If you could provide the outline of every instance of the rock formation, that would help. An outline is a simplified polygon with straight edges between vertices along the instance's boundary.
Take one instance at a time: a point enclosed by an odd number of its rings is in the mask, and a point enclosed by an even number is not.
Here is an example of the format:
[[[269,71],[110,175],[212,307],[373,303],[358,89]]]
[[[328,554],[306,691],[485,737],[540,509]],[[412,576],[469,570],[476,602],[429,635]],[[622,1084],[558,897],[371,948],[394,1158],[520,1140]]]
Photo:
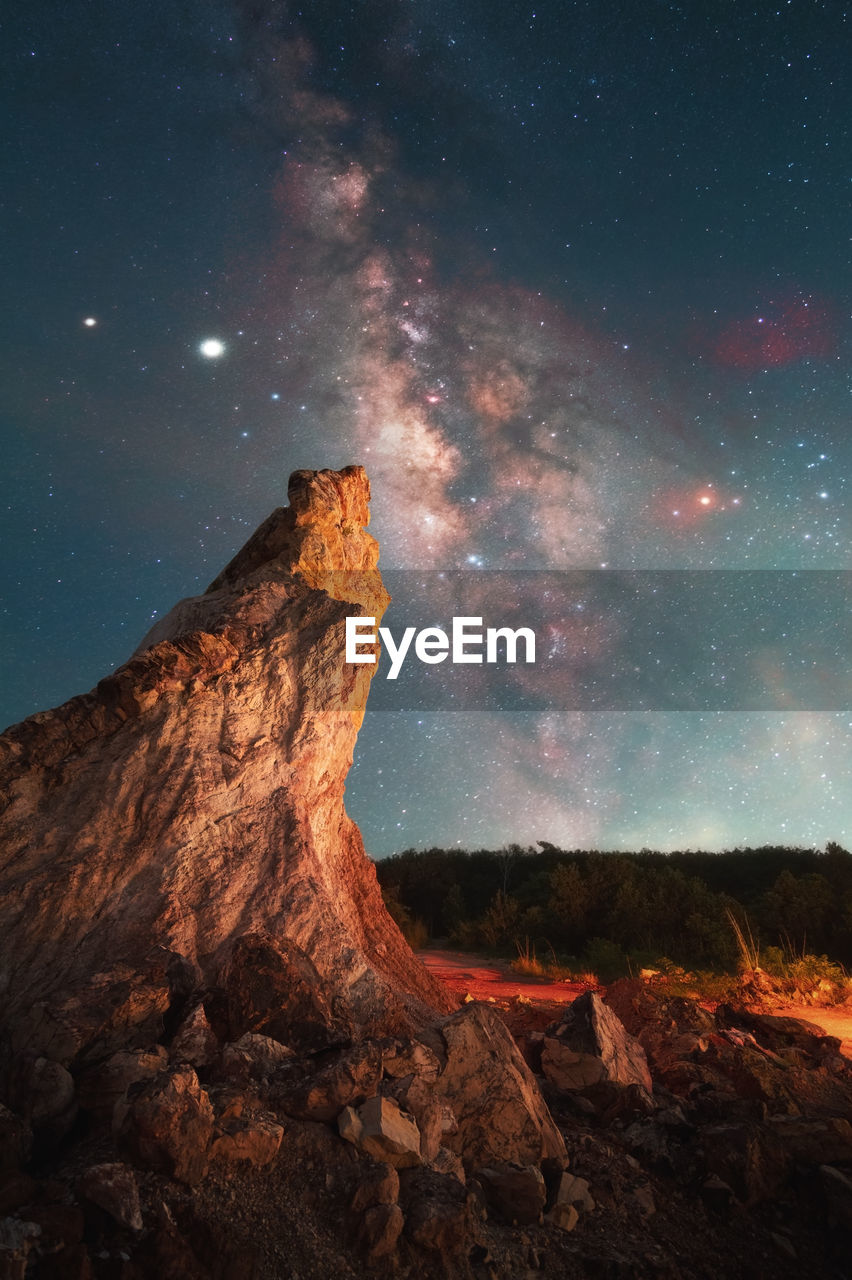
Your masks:
[[[220,1015],[229,1016],[229,966],[239,966],[239,1034],[265,1031],[263,1000],[245,979],[246,963],[260,965],[256,986],[300,991],[330,1010],[341,1028],[400,1030],[453,1005],[412,954],[385,909],[358,830],[343,809],[344,786],[374,667],[344,663],[344,619],[350,613],[380,617],[389,600],[377,569],[378,545],[366,530],[370,485],[361,467],[340,471],[296,472],[289,481],[289,507],[274,511],[202,596],[182,601],[152,629],[131,659],[87,694],[11,728],[0,737],[0,1022],[12,1035],[13,1048],[68,1063],[150,1043],[152,1030],[193,988],[223,986]],[[298,1016],[309,1026],[312,1012],[300,1006]]]
[[[458,1010],[415,959],[384,910],[372,866],[343,807],[344,784],[372,670],[343,663],[344,617],[351,612],[379,616],[387,602],[366,525],[368,485],[361,469],[294,475],[289,508],[273,513],[204,595],[181,604],[151,632],[130,662],[85,696],[15,727],[0,738],[0,1031],[0,1280],[166,1280],[310,1280],[390,1274],[427,1280],[558,1280],[577,1275],[808,1279],[847,1274],[852,1205],[852,1067],[820,1027],[720,1004],[714,1013],[660,985],[629,979],[559,1006],[468,1001]]]

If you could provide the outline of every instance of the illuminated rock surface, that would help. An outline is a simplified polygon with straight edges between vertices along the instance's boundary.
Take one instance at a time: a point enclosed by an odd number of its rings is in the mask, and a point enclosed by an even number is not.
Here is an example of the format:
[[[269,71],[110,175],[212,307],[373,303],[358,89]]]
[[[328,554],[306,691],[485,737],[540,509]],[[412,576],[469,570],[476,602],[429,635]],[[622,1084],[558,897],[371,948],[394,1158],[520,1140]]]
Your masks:
[[[129,662],[89,693],[13,727],[0,737],[0,1002],[16,1050],[32,1050],[65,1062],[149,1042],[152,1030],[193,986],[218,983],[237,939],[249,934],[285,948],[288,963],[317,976],[317,1001],[328,1003],[341,1027],[401,1029],[453,1004],[411,953],[386,911],[358,829],[344,811],[344,786],[374,667],[344,664],[344,618],[352,613],[381,617],[388,600],[377,569],[378,545],[366,531],[370,485],[361,467],[340,471],[296,472],[289,484],[290,506],[273,512],[203,595],[181,602],[153,628]]]

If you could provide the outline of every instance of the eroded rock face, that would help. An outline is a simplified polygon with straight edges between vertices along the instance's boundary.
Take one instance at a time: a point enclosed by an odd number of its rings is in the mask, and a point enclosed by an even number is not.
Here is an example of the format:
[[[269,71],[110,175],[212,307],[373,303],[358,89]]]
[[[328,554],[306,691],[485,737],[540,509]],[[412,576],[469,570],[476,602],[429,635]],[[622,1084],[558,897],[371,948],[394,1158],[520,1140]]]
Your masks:
[[[352,614],[381,617],[388,600],[377,569],[378,545],[367,533],[369,484],[361,467],[337,472],[296,472],[289,483],[290,507],[275,510],[203,595],[180,603],[151,631],[130,661],[86,695],[8,729],[0,740],[0,1023],[13,1034],[14,1051],[40,1052],[66,1063],[132,1045],[135,1021],[163,1018],[165,1005],[189,984],[218,982],[238,939],[252,933],[299,948],[316,968],[336,1015],[367,1031],[402,1029],[452,1005],[410,951],[386,912],[357,828],[345,813],[342,793],[374,666],[344,664],[345,617]],[[133,975],[156,975],[137,992]]]

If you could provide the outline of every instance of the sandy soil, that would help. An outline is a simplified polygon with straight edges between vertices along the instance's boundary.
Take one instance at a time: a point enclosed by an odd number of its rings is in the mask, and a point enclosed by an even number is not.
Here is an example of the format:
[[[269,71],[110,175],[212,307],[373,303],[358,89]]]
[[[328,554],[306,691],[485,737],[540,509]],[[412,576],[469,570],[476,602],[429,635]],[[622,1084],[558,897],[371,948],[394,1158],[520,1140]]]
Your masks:
[[[440,949],[429,949],[418,952],[418,956],[433,975],[459,995],[471,994],[475,999],[505,1001],[520,996],[535,1003],[549,1004],[570,1002],[589,987],[585,984],[565,981],[538,980],[516,974],[507,962],[470,953]],[[848,1005],[820,1008],[804,1005],[786,1005],[773,1010],[775,1015],[799,1018],[822,1028],[826,1034],[838,1037],[841,1041],[841,1052],[852,1059],[852,1007]]]

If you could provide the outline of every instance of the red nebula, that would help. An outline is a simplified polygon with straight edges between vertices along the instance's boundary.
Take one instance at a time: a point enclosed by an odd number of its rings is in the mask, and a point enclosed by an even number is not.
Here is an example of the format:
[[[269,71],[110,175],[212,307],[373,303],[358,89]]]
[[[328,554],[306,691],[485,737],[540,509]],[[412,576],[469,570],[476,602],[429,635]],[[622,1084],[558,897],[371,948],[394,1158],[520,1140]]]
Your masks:
[[[825,357],[831,353],[835,346],[832,321],[827,305],[818,299],[799,296],[779,303],[770,301],[765,307],[754,310],[748,317],[735,319],[724,328],[715,345],[715,355],[722,364],[749,371],[785,365],[808,356]]]

